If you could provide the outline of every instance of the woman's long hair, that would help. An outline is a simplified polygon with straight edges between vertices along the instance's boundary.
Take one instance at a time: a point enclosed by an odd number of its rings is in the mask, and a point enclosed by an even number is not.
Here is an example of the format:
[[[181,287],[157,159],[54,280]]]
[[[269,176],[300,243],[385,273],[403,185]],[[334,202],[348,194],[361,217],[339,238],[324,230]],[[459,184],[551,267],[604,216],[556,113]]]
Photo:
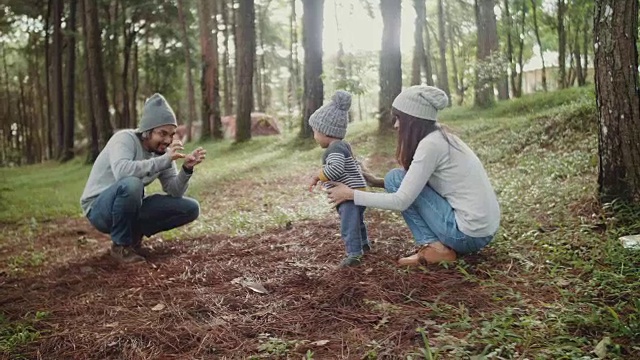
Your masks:
[[[399,121],[398,136],[398,142],[396,152],[396,158],[400,165],[407,171],[410,165],[413,160],[416,150],[421,140],[434,131],[439,131],[448,143],[455,148],[447,135],[448,129],[441,125],[435,121],[427,120],[415,117],[398,110],[396,108],[392,108],[393,121]]]

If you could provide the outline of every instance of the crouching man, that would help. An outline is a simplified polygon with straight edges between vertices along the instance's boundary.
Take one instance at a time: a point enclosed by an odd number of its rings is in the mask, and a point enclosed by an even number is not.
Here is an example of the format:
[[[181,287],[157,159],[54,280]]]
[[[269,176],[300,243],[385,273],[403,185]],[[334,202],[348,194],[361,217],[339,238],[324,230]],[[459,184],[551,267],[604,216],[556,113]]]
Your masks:
[[[147,251],[142,245],[143,236],[148,236],[184,225],[193,221],[199,216],[199,204],[196,200],[183,196],[187,188],[195,167],[205,159],[206,151],[199,147],[189,154],[182,154],[182,142],[173,139],[177,126],[175,114],[163,96],[159,94],[155,94],[146,101],[138,129],[123,129],[113,135],[95,161],[81,197],[81,206],[86,217],[96,229],[112,237],[111,256],[119,261],[128,263],[146,260]],[[153,194],[145,197],[144,188],[156,179],[160,180],[164,194]],[[174,160],[185,158],[179,171]]]

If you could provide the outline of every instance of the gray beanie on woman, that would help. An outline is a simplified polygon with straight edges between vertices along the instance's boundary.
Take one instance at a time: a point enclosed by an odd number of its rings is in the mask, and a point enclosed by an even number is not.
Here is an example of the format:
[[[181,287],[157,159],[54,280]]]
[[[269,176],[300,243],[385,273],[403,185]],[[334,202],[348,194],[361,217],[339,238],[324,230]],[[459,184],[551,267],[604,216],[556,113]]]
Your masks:
[[[345,138],[349,116],[348,112],[350,108],[352,96],[349,92],[342,90],[338,90],[333,96],[330,102],[317,109],[310,117],[309,121],[309,125],[315,130],[330,137],[341,139]]]
[[[445,108],[449,105],[449,100],[447,94],[442,90],[436,87],[423,85],[415,85],[406,89],[399,94],[392,103],[392,107],[406,114],[422,119],[436,121],[437,119],[437,112]]]
[[[165,125],[172,125],[177,126],[177,122],[176,117],[171,107],[166,100],[161,94],[157,93],[146,100],[144,105],[140,122],[136,132],[141,133]]]

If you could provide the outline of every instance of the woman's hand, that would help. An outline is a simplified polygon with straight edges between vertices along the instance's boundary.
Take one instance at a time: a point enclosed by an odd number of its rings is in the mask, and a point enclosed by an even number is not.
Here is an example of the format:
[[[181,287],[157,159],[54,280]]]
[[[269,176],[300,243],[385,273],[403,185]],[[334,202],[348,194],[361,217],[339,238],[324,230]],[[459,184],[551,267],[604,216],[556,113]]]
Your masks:
[[[331,203],[338,205],[345,201],[354,200],[354,190],[341,183],[337,182],[328,182],[335,187],[333,187],[326,190]]]

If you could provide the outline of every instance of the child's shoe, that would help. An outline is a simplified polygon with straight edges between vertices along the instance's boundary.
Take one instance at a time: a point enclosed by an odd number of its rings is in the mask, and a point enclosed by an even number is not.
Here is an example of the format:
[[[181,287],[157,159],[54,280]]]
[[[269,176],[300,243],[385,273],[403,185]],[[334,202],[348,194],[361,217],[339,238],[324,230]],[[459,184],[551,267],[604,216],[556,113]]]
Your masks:
[[[361,265],[362,261],[362,255],[358,255],[354,256],[349,256],[342,260],[342,261],[339,266],[339,267],[343,268],[348,267],[353,267]]]

